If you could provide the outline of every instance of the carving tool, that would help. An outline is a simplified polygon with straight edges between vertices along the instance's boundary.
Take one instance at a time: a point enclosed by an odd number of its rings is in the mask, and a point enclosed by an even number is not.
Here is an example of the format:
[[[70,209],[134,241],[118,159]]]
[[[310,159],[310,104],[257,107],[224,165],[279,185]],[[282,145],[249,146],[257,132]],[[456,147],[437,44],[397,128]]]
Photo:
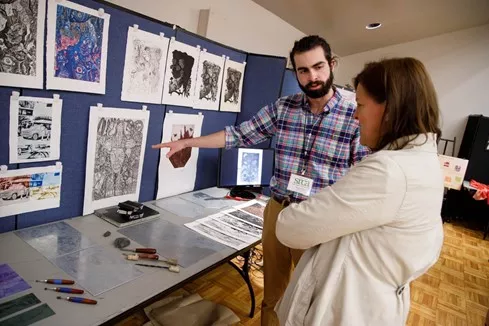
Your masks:
[[[127,251],[128,251],[136,253],[143,253],[152,254],[156,254],[156,249],[152,248],[137,248],[135,249],[122,249],[120,250]]]
[[[127,258],[129,260],[136,260],[136,261],[140,259],[159,260],[159,255],[155,254],[147,254],[143,253],[135,254],[131,254],[123,253]]]
[[[97,301],[95,300],[79,297],[65,297],[57,296],[57,299],[67,300],[67,301],[79,303],[90,304],[97,304]]]
[[[55,287],[53,288],[45,288],[45,290],[51,290],[53,291],[66,293],[83,294],[84,292],[85,291],[81,289],[62,287]]]
[[[166,263],[170,265],[174,265],[174,266],[178,265],[178,260],[176,259],[159,259],[159,255],[155,254],[146,254],[142,253],[138,254],[130,254],[122,253],[127,257],[127,261],[128,260],[136,261],[140,259],[145,259],[154,260]]]
[[[46,280],[36,280],[36,282],[46,283],[51,284],[66,284],[70,285],[75,284],[75,281],[71,280],[61,279],[48,279]]]
[[[159,265],[145,264],[137,263],[134,265],[149,267],[162,268],[167,269],[172,272],[177,273],[180,271],[178,266],[173,265],[167,266]]]

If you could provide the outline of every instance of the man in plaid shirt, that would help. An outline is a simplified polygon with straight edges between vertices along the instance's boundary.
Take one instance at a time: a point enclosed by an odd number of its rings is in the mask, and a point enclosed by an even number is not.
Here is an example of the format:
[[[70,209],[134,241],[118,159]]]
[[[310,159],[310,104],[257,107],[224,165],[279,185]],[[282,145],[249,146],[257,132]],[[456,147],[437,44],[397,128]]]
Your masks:
[[[264,295],[261,318],[262,325],[278,325],[278,320],[274,311],[274,307],[285,291],[294,265],[299,261],[302,251],[288,248],[279,242],[275,233],[276,220],[280,211],[292,202],[299,202],[323,188],[334,183],[346,173],[352,164],[359,161],[368,153],[368,149],[360,145],[359,140],[360,135],[358,123],[354,118],[355,104],[344,99],[333,85],[333,73],[334,61],[329,44],[323,39],[317,36],[307,36],[296,42],[290,54],[290,58],[302,93],[284,97],[258,111],[255,116],[237,126],[228,126],[222,131],[202,137],[154,145],[153,148],[170,147],[167,157],[187,147],[220,148],[247,147],[275,137],[275,168],[270,187],[272,197],[265,209],[262,239],[264,270]]]

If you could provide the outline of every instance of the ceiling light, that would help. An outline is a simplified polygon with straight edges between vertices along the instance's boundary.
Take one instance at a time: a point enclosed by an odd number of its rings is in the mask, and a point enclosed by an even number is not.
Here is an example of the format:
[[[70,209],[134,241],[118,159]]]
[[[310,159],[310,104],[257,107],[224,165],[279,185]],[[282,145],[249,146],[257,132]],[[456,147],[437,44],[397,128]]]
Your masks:
[[[382,24],[378,22],[374,23],[371,23],[366,26],[366,29],[371,30],[379,28],[383,25]]]

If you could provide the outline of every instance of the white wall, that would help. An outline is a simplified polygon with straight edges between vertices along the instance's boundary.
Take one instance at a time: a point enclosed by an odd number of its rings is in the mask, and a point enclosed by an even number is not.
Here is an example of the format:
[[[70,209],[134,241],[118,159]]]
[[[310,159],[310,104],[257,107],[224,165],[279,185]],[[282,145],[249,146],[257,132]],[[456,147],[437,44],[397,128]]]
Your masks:
[[[347,83],[352,84],[352,78],[361,71],[366,62],[387,57],[411,56],[421,60],[429,70],[437,91],[440,108],[442,112],[442,129],[444,138],[450,138],[457,137],[456,154],[458,153],[468,115],[473,114],[483,114],[489,117],[489,25],[455,32],[411,42],[360,53],[340,58],[340,64],[335,75],[336,82],[342,85]],[[452,151],[449,146],[448,152]]]
[[[159,20],[178,25],[191,32],[196,33],[199,19],[199,13],[201,9],[211,9],[206,37],[241,50],[249,52],[287,57],[289,52],[293,45],[294,41],[306,35],[262,7],[250,0],[125,0],[108,0],[111,2]]]

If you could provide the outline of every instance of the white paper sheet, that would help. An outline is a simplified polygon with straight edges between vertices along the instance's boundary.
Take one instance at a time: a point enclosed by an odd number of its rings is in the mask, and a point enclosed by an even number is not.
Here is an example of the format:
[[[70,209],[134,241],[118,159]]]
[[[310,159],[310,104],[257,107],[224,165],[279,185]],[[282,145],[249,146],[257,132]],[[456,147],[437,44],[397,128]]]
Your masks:
[[[228,57],[225,62],[224,73],[223,86],[221,94],[220,103],[220,110],[230,112],[241,112],[241,108],[242,90],[246,63],[240,63],[230,60]]]
[[[220,96],[222,85],[222,80],[224,72],[224,67],[225,57],[212,54],[205,51],[202,51],[200,55],[199,60],[194,98],[194,108],[198,109],[219,110]]]
[[[468,160],[444,155],[438,155],[444,179],[444,187],[451,189],[460,190],[462,186],[469,161]]]
[[[60,203],[62,171],[62,166],[60,162],[55,165],[49,166],[0,171],[0,217],[59,207]]]
[[[158,177],[158,186],[157,199],[171,196],[191,191],[194,189],[197,170],[197,165],[199,148],[188,148],[176,153],[169,158],[165,157],[169,150],[167,147],[160,150],[160,157]],[[162,142],[168,142],[186,138],[193,138],[200,137],[204,115],[200,114],[181,114],[169,112],[165,115],[163,130]]]
[[[57,98],[19,97],[18,94],[10,97],[10,124],[9,163],[22,163],[44,161],[58,160],[60,156],[61,116],[62,106],[62,100]]]
[[[170,43],[167,58],[163,91],[162,103],[165,104],[192,107],[194,98],[194,92],[196,80],[200,49],[177,41],[172,36]]]
[[[121,100],[133,102],[152,103],[160,104],[161,102],[167,53],[169,43],[169,39],[163,36],[150,33],[131,26],[128,31],[122,87]]]
[[[84,205],[83,215],[91,214],[94,210],[115,205],[122,201],[129,200],[138,201],[140,188],[149,119],[150,114],[149,110],[139,110],[99,107],[95,106],[90,108],[90,115],[87,152]]]
[[[2,68],[0,72],[0,86],[8,86],[41,89],[43,88],[43,66],[44,44],[44,29],[46,0],[30,1],[17,0],[15,1],[2,1],[0,4],[0,11],[3,13],[0,17],[0,28],[2,35],[7,37],[2,37],[3,42],[0,46],[0,62],[2,62]]]
[[[251,149],[239,148],[238,151],[237,176],[237,185],[260,185],[261,183],[262,168],[263,150],[259,149]]]
[[[46,52],[46,89],[56,89],[87,93],[105,94],[107,58],[107,49],[110,15],[64,0],[60,2],[53,0],[49,0],[48,6]]]

